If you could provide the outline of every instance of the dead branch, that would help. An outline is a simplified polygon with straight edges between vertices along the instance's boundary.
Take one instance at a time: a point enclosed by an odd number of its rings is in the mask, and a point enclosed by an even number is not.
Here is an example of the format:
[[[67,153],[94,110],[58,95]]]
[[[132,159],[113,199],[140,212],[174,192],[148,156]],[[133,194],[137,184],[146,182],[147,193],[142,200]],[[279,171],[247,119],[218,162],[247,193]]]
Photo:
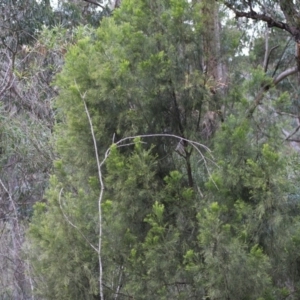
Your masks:
[[[290,141],[290,138],[298,132],[300,128],[300,118],[298,115],[297,121],[298,125],[294,131],[285,138],[286,141]]]
[[[295,41],[300,41],[300,30],[295,27],[283,22],[277,20],[269,16],[264,13],[258,13],[254,10],[252,8],[247,12],[241,11],[235,8],[233,4],[230,3],[225,1],[224,4],[227,7],[235,13],[236,18],[239,18],[244,17],[248,19],[252,19],[257,21],[261,21],[265,22],[268,26],[270,28],[275,27],[284,30],[288,32],[294,37]]]
[[[284,79],[289,76],[297,73],[298,69],[298,67],[297,66],[287,69],[281,73],[276,77],[275,76],[273,83],[274,81],[274,85],[276,85]]]
[[[100,191],[98,201],[98,214],[99,230],[98,245],[98,249],[94,248],[96,251],[98,255],[99,269],[99,286],[100,300],[104,300],[103,291],[103,282],[102,284],[103,271],[101,254],[102,244],[102,209],[101,205],[104,192],[104,185],[102,173],[101,169],[101,165],[99,159],[98,149],[95,134],[94,132],[92,120],[85,100],[86,92],[84,94],[80,93],[80,92],[79,88],[75,80],[75,84],[82,100],[84,105],[85,110],[89,123],[92,137],[93,141],[96,160],[97,164],[98,174],[100,185]]]
[[[263,66],[265,74],[267,72],[269,57],[269,30],[270,29],[266,28],[265,33],[265,50],[264,61]]]
[[[270,57],[273,51],[279,47],[279,45],[275,45],[277,46],[272,47],[267,56],[266,62],[265,62],[264,66],[264,70],[266,73],[268,68]]]
[[[65,219],[69,225],[70,225],[77,230],[84,239],[88,244],[91,248],[97,252],[98,252],[98,250],[87,238],[82,232],[69,218],[64,211],[63,206],[62,208],[61,197],[63,190],[63,188],[62,188],[59,193],[58,201],[59,203],[60,209]]]
[[[95,1],[91,0],[82,0],[91,4],[93,4],[97,6],[103,8],[101,9],[105,9],[105,7],[99,3]]]
[[[272,86],[276,86],[279,83],[284,79],[289,76],[294,74],[297,73],[298,69],[298,67],[296,66],[292,68],[290,68],[288,69],[279,74],[278,76],[274,78],[272,84],[268,84],[262,87],[258,94],[254,100],[253,103],[248,110],[247,115],[249,117],[251,117],[258,105],[260,105],[262,100],[266,94]]]
[[[285,46],[276,65],[276,67],[275,67],[273,72],[272,77],[274,77],[277,71],[278,70],[281,63],[283,59],[284,55],[284,54],[286,51],[292,39],[292,37],[290,37]]]

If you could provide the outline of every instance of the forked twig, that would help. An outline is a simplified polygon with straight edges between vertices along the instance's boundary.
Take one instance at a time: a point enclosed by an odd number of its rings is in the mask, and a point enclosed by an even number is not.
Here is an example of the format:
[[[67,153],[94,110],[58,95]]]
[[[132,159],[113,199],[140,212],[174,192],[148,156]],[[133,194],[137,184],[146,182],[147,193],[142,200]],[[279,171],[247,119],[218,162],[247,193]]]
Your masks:
[[[82,232],[79,228],[79,227],[74,224],[69,218],[64,211],[62,205],[61,201],[61,197],[63,189],[62,187],[59,193],[59,200],[58,198],[60,208],[63,215],[66,220],[71,226],[77,230],[84,239],[90,246],[91,248],[97,252],[98,252],[98,250],[88,239]]]

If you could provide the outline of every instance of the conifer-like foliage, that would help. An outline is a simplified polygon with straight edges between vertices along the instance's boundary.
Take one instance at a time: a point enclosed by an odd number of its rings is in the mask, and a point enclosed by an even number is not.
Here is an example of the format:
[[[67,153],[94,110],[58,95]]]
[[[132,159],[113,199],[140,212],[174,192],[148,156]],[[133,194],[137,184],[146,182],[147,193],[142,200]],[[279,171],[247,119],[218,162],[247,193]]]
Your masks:
[[[103,19],[99,28],[80,27],[76,32],[76,43],[68,48],[63,69],[53,83],[60,90],[55,102],[56,123],[54,130],[54,141],[57,158],[46,195],[46,203],[36,203],[28,234],[29,254],[35,277],[35,292],[42,299],[234,299],[299,299],[299,230],[298,203],[299,199],[297,155],[291,147],[286,147],[280,140],[282,122],[274,122],[280,106],[290,109],[289,97],[273,87],[274,80],[260,67],[245,76],[241,70],[233,67],[234,63],[250,68],[251,61],[246,61],[235,52],[240,35],[228,25],[224,30],[202,14],[212,10],[222,21],[230,23],[224,15],[218,13],[218,6],[205,1],[165,0],[123,0],[121,6],[111,17]],[[265,105],[259,107],[261,99],[256,96],[261,89],[269,95]],[[208,31],[220,34],[220,39],[207,42]],[[221,47],[218,43],[230,36],[231,40]],[[225,79],[221,76],[225,68],[229,72]],[[210,54],[208,47],[217,46]],[[97,164],[96,155],[104,164]]]

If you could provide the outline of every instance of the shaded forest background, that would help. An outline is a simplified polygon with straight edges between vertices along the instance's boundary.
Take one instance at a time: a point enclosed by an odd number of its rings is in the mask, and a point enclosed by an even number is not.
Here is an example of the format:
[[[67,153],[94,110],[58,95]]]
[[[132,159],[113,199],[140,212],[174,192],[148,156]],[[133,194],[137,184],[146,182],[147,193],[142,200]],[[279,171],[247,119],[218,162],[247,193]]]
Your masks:
[[[299,89],[300,75],[300,0],[250,0],[126,0],[109,2],[89,0],[58,1],[56,6],[48,0],[1,0],[0,8],[0,299],[126,299],[291,300],[300,298],[300,191],[299,187],[300,115]]]

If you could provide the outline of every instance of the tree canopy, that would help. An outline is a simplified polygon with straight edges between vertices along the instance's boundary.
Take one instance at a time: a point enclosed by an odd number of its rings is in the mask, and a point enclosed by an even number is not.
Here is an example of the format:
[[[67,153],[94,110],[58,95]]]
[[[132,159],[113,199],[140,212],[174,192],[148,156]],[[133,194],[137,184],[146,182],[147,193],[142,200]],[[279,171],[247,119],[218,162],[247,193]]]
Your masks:
[[[3,37],[0,54],[3,62],[0,86],[0,144],[1,226],[3,230],[1,252],[10,251],[1,268],[10,270],[1,282],[3,299],[152,299],[267,300],[296,299],[300,298],[299,215],[299,55],[298,48],[300,24],[297,1],[123,0],[108,5],[99,1],[61,1],[54,10],[48,1],[32,2],[32,9],[21,1],[12,1],[9,5],[19,5],[18,13],[11,15],[7,5],[0,20]],[[36,16],[30,21],[19,16]]]

